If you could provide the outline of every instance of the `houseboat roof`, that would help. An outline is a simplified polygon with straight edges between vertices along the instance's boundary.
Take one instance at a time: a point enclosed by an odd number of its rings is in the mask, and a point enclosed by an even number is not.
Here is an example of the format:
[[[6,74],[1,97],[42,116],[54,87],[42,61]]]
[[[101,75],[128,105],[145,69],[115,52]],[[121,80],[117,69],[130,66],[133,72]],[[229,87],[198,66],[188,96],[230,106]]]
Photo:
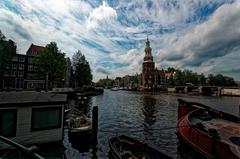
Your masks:
[[[44,105],[60,103],[66,103],[67,101],[67,95],[65,94],[58,94],[46,92],[42,92],[26,91],[23,91],[19,92],[0,92],[0,106],[7,105],[13,106],[24,105],[22,106],[31,105]]]

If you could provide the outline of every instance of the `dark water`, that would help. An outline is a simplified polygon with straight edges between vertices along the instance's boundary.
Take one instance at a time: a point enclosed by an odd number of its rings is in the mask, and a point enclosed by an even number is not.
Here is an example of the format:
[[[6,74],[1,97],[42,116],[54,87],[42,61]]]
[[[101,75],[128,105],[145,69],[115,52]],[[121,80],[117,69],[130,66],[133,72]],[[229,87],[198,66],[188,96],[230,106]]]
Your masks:
[[[74,147],[68,140],[68,132],[66,128],[63,142],[65,149],[64,153],[71,158],[108,158],[109,147],[108,144],[108,139],[117,135],[127,135],[154,146],[163,152],[174,158],[177,158],[177,140],[175,127],[177,122],[177,98],[187,99],[191,101],[199,102],[233,114],[238,116],[238,106],[240,102],[240,98],[226,97],[215,97],[193,96],[166,94],[150,95],[152,94],[144,94],[137,92],[117,91],[105,90],[103,95],[92,97],[87,100],[88,105],[84,107],[84,112],[91,116],[91,107],[97,105],[99,109],[99,121],[98,144],[96,153],[91,152],[91,148],[88,152],[82,152],[82,148]],[[88,147],[84,148],[88,150]]]

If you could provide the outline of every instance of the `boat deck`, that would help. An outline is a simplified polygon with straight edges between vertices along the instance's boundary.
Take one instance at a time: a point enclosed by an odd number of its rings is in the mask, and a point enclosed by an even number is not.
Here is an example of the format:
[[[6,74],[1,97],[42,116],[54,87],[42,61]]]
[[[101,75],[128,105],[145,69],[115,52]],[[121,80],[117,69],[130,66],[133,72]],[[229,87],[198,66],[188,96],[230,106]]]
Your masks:
[[[203,112],[199,111],[199,112],[194,113],[189,116],[189,121],[190,121],[192,125],[199,125],[196,127],[200,129],[198,130],[204,131],[209,134],[213,130],[216,136],[221,142],[226,144],[229,145],[230,148],[232,152],[235,152],[235,154],[240,154],[240,123],[234,122],[227,120],[222,119],[215,116],[211,114],[208,114],[208,112]]]

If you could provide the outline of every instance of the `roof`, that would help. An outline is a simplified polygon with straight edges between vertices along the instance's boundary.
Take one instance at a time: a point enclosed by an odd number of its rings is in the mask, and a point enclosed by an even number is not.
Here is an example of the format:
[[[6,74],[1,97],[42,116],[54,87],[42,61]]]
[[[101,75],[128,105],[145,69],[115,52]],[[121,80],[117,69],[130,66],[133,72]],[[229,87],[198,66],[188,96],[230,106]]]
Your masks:
[[[240,85],[240,80],[236,80],[234,81],[239,87]]]
[[[44,50],[46,48],[42,46],[34,45],[33,42],[27,51],[27,55],[28,55],[33,51],[40,52]]]
[[[21,91],[19,92],[0,92],[0,106],[3,105],[16,105],[20,104],[37,105],[41,105],[39,104],[45,105],[55,103],[66,103],[67,101],[67,95],[63,94],[56,94],[47,92],[43,92],[25,91]]]

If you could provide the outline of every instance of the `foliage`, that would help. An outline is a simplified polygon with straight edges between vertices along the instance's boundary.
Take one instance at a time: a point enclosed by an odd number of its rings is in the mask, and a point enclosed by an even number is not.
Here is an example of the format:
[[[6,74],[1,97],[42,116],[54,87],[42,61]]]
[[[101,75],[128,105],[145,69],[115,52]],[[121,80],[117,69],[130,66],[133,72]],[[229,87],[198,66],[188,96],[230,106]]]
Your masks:
[[[92,81],[92,75],[90,66],[88,62],[85,58],[85,57],[81,52],[79,49],[73,56],[72,59],[74,71],[75,81],[76,81],[78,86],[81,87],[85,85],[90,85]]]
[[[41,68],[44,75],[46,75],[46,73],[48,73],[48,77],[51,82],[56,81],[60,81],[64,79],[64,77],[66,66],[65,54],[61,52],[58,48],[56,43],[54,42],[49,43],[51,44],[47,44],[43,52],[40,54],[38,62],[40,67]]]
[[[167,71],[170,72],[175,72],[176,70],[176,69],[172,67],[168,67]]]
[[[110,79],[100,79],[96,84],[96,86],[101,87],[112,87],[114,85],[114,81]]]
[[[236,86],[236,83],[235,83],[233,78],[226,76],[224,76],[220,74],[215,75],[211,74],[208,75],[208,78],[205,77],[204,74],[198,74],[195,72],[190,71],[192,70],[182,70],[179,69],[175,70],[174,80],[174,84],[177,85],[185,85],[188,83],[190,83],[196,85],[206,85],[206,84],[213,86]],[[207,83],[206,82],[207,80]]]
[[[7,40],[6,38],[1,31],[0,29],[0,76],[4,75],[3,74],[4,65],[5,65],[7,61],[9,61],[14,54],[16,54],[16,47],[17,49],[15,42],[11,40]]]
[[[3,34],[1,30],[0,31],[0,40],[5,40],[6,38],[4,34]]]
[[[209,74],[208,77],[208,84],[212,86],[236,86],[236,83],[235,83],[233,78],[226,76],[224,76],[220,74],[218,74],[214,76],[213,74]]]
[[[175,71],[174,80],[174,84],[177,85],[187,85],[185,84],[190,83],[196,85],[205,85],[206,78],[205,77],[203,74],[200,74],[200,75],[195,72],[193,72],[190,70],[183,70],[183,71],[179,69],[178,69],[176,70]]]

